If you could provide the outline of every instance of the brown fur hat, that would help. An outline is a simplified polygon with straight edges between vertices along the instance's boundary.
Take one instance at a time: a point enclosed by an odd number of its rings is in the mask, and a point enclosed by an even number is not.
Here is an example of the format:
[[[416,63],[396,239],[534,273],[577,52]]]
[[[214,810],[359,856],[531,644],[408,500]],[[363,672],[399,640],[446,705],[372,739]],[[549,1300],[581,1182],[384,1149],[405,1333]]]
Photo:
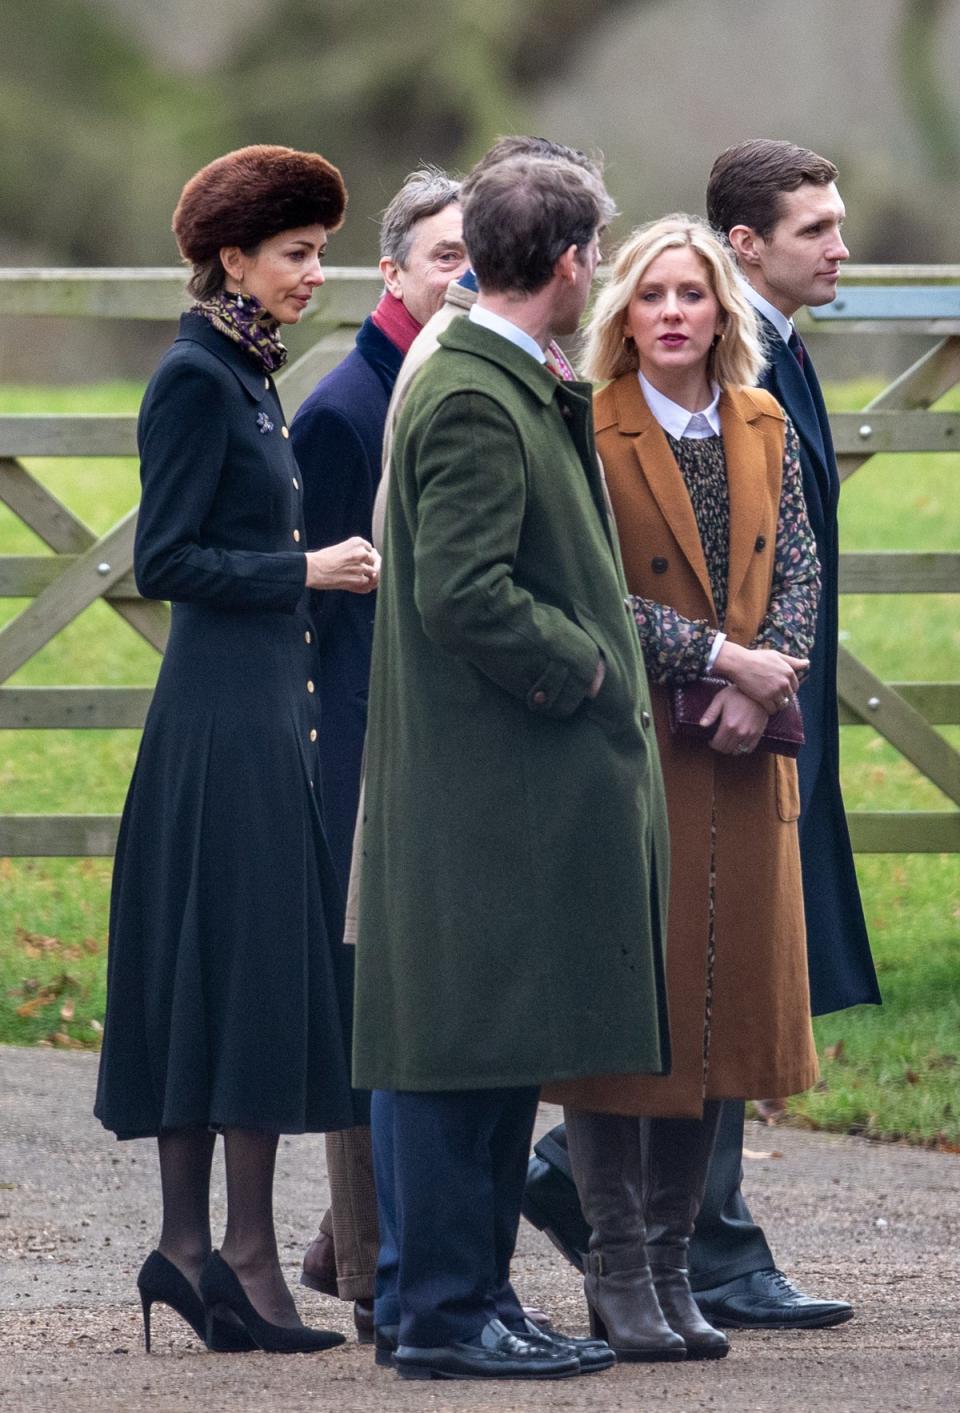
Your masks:
[[[282,231],[318,223],[331,232],[341,224],[348,195],[339,170],[320,155],[272,145],[253,145],[230,152],[205,166],[184,185],[171,225],[183,258],[198,266],[215,258],[222,247],[235,246],[248,250]]]

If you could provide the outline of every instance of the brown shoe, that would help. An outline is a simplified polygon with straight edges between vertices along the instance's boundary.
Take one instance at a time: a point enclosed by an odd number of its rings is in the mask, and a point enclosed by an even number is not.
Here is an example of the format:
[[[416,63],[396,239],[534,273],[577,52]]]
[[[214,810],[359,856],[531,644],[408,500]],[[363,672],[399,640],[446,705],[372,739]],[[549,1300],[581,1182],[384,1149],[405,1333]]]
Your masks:
[[[303,1261],[300,1283],[304,1286],[326,1295],[338,1297],[337,1274],[333,1238],[321,1229],[307,1249]]]

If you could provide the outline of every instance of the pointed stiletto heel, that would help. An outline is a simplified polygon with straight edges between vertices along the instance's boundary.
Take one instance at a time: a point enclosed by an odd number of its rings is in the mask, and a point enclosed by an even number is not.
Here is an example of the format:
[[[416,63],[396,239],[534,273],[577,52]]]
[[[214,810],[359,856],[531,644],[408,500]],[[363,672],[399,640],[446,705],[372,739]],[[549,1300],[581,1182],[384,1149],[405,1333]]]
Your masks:
[[[212,1352],[248,1352],[256,1346],[240,1326],[217,1319],[208,1322],[202,1302],[189,1282],[179,1269],[156,1249],[146,1259],[137,1277],[143,1315],[145,1351],[151,1353],[151,1312],[153,1304],[158,1302],[167,1305],[189,1325],[197,1336]]]
[[[345,1343],[345,1336],[337,1332],[301,1327],[290,1327],[273,1324],[262,1317],[252,1304],[236,1274],[215,1250],[206,1261],[200,1275],[200,1290],[208,1318],[215,1317],[219,1307],[228,1310],[239,1320],[247,1334],[257,1347],[265,1352],[288,1353],[319,1352]]]
[[[145,1353],[150,1354],[151,1350],[151,1341],[150,1318],[153,1299],[148,1293],[141,1288],[140,1292],[144,1332]]]

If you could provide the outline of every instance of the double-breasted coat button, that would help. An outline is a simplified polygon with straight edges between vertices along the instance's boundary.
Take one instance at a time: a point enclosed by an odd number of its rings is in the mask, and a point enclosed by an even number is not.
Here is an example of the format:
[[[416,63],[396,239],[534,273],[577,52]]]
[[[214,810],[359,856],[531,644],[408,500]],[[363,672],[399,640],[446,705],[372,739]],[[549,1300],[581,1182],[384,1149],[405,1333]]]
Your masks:
[[[281,426],[281,434],[285,439],[289,438],[289,429],[285,426]]]
[[[300,530],[295,528],[292,533],[293,538],[295,542],[300,542]]]
[[[292,482],[294,489],[299,490],[300,488],[298,479],[296,477],[292,477]]]
[[[755,551],[760,552],[766,547],[766,541],[765,537],[761,535],[756,538],[755,545]]]
[[[539,706],[544,705],[546,701],[546,693],[542,691],[536,691],[531,698],[534,705]]]
[[[312,728],[309,733],[309,738],[311,742],[316,742],[318,735],[316,728]]]
[[[665,557],[659,556],[655,556],[651,561],[651,567],[654,573],[659,574],[665,573],[668,568],[668,561]]]
[[[315,685],[313,680],[307,680],[306,686],[308,693],[314,693],[315,689]]]
[[[650,713],[644,709],[641,712],[641,723],[644,728],[649,728],[650,724]]]
[[[305,643],[308,645],[310,645],[312,641],[312,635],[310,631],[306,630],[304,635]]]

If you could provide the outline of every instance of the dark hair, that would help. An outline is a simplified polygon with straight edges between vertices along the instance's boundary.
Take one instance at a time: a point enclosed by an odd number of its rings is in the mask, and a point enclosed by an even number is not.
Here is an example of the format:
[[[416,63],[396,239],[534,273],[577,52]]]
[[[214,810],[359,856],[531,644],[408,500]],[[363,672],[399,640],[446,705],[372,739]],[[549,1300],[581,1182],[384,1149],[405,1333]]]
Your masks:
[[[339,170],[319,154],[302,152],[282,146],[256,145],[236,150],[206,165],[185,184],[171,224],[182,256],[194,266],[188,289],[201,299],[222,288],[224,274],[218,253],[223,246],[236,246],[249,253],[263,241],[286,230],[319,223],[331,232],[341,224],[348,195]]]
[[[768,238],[782,214],[781,194],[796,190],[805,182],[826,186],[837,179],[838,171],[833,163],[810,150],[782,140],[754,139],[726,149],[714,162],[708,181],[706,202],[709,224],[724,238],[735,225],[750,226],[761,238]]]
[[[592,158],[580,150],[541,137],[525,135],[508,135],[502,137],[479,159],[467,179],[466,186],[490,166],[515,157],[531,157],[564,161],[583,168],[599,180],[602,179],[602,160]]]
[[[533,294],[550,282],[557,260],[572,244],[580,249],[588,245],[604,221],[604,187],[586,168],[563,161],[518,156],[488,166],[465,185],[464,214],[464,239],[481,291]]]
[[[410,173],[383,213],[380,228],[380,255],[403,269],[409,255],[414,227],[419,221],[443,211],[450,205],[459,201],[461,184],[436,166],[427,165]]]

